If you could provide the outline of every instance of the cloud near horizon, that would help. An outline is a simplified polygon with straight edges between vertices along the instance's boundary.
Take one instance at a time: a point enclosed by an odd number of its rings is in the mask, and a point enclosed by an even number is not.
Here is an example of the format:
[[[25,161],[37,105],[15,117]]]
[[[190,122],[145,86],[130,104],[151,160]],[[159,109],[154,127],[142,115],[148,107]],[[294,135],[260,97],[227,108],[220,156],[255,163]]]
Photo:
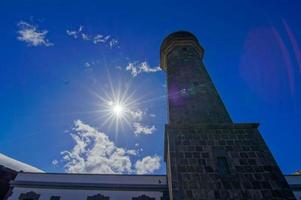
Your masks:
[[[154,172],[156,170],[160,168],[160,157],[156,155],[152,157],[151,156],[147,156],[142,159],[143,160],[138,160],[135,165],[137,175],[138,174],[150,174]]]
[[[138,155],[136,150],[127,149],[119,147],[104,133],[99,131],[95,128],[89,125],[84,123],[80,120],[76,120],[74,123],[73,133],[71,133],[71,137],[75,142],[75,144],[71,150],[63,151],[61,153],[63,157],[65,164],[65,171],[69,173],[92,173],[115,174],[120,174],[124,173],[128,174],[133,173],[152,173],[156,170],[160,168],[160,157],[156,156],[147,156],[142,159],[136,161],[135,165],[132,164],[131,157]]]

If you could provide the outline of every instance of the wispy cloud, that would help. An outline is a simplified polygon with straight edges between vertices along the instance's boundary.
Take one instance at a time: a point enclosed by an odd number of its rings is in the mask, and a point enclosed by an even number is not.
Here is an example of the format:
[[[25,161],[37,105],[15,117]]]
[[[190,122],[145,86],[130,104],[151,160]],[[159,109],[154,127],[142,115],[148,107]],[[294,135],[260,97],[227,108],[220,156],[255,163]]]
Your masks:
[[[75,39],[81,39],[86,41],[90,41],[94,44],[104,44],[110,47],[111,48],[115,47],[119,47],[119,41],[111,36],[112,35],[97,34],[95,35],[84,32],[83,28],[85,27],[81,26],[76,30],[66,30],[67,35]]]
[[[48,31],[46,30],[39,30],[37,26],[30,24],[24,21],[20,21],[17,25],[19,29],[18,31],[18,35],[17,39],[26,43],[27,43],[28,46],[47,46],[45,47],[53,46],[53,43],[49,42],[49,41],[46,37],[48,33]]]
[[[84,66],[87,68],[90,68],[92,64],[88,62],[85,62]]]
[[[77,39],[80,35],[81,37],[80,33],[82,32],[83,27],[81,25],[78,30],[72,30],[74,31],[66,30],[67,35],[68,35],[74,38],[75,39]]]
[[[131,111],[130,112],[130,113],[133,119],[139,121],[141,121],[143,119],[143,115],[146,113],[144,112],[143,111],[138,109],[139,110]]]
[[[154,156],[147,156],[142,159],[143,160],[138,160],[135,165],[137,175],[138,174],[150,174],[154,172],[156,170],[160,168],[160,157],[156,155]]]
[[[127,150],[127,153],[130,155],[137,155],[138,154],[138,150],[136,150],[130,149],[132,150]]]
[[[154,125],[150,126],[146,126],[138,122],[134,122],[133,124],[134,130],[134,134],[138,135],[141,134],[148,135],[153,133],[156,129]]]
[[[149,167],[150,163],[148,157],[154,158],[150,156],[146,156],[146,161],[145,159],[139,160],[133,165],[130,157],[138,155],[138,150],[127,149],[119,147],[104,133],[99,131],[95,128],[89,125],[84,123],[80,120],[76,120],[74,123],[75,126],[71,134],[72,138],[75,142],[75,144],[71,150],[62,152],[63,160],[65,163],[65,171],[71,173],[102,173],[109,174],[132,173],[138,173],[138,168],[140,173],[152,173],[151,167]],[[157,164],[154,168],[154,170],[158,169]],[[143,172],[144,167],[145,169]]]
[[[57,167],[59,163],[58,160],[57,161],[56,159],[52,161],[52,163],[53,167]]]
[[[137,62],[129,62],[127,66],[126,67],[126,71],[130,71],[131,75],[134,77],[135,77],[141,73],[152,73],[156,72],[161,71],[161,68],[158,66],[154,67],[150,67],[150,66],[146,61],[142,62],[141,63],[136,61]]]

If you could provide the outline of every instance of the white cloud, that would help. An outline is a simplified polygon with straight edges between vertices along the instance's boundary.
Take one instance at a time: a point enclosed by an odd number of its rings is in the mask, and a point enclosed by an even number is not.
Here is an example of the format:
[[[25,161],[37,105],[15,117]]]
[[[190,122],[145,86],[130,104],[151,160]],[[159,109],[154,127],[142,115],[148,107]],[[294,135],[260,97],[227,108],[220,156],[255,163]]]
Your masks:
[[[104,36],[106,35],[96,34],[98,35],[94,36],[93,41],[94,44],[102,43],[106,43],[109,42],[110,47],[112,47],[110,43],[112,41],[108,39],[112,38],[111,37],[110,35]],[[119,42],[116,40],[117,42],[116,44]],[[116,39],[111,39],[114,40]]]
[[[144,134],[148,135],[153,133],[156,129],[154,125],[150,126],[152,127],[142,125],[141,123],[135,122],[133,124],[134,129],[134,133],[137,135],[140,134]]]
[[[83,33],[81,35],[83,40],[90,40],[90,38],[87,34]]]
[[[139,121],[141,121],[143,117],[143,116],[145,113],[141,110],[138,110],[134,111],[130,111],[130,113],[133,119]]]
[[[154,118],[155,117],[157,116],[154,114],[150,114],[149,116]]]
[[[89,125],[84,123],[80,120],[75,120],[74,125],[73,132],[70,134],[75,142],[75,144],[71,150],[61,152],[65,165],[64,167],[66,172],[71,173],[97,173],[110,174],[133,173],[137,173],[141,174],[146,173],[151,173],[160,168],[160,159],[157,155],[151,156],[147,156],[137,161],[133,165],[130,156],[137,156],[142,149],[138,150],[132,149],[127,150],[127,149],[116,146],[114,142],[110,140],[106,134]],[[57,164],[59,162],[54,159],[53,164]],[[135,145],[136,147],[140,145]]]
[[[52,163],[53,167],[57,167],[59,163],[58,160],[53,160]]]
[[[86,62],[85,64],[84,64],[86,68],[90,68],[93,63]]]
[[[138,75],[138,68],[135,64],[134,66],[134,63],[129,63],[127,67],[126,66],[126,71],[130,71],[132,76],[135,77]]]
[[[131,161],[129,157],[130,154],[124,149],[116,146],[113,141],[111,141],[107,135],[88,125],[79,120],[75,121],[75,126],[74,131],[71,135],[75,142],[75,146],[69,151],[62,151],[63,158],[66,162],[65,167],[66,172],[77,173],[103,173],[107,174],[124,173],[132,173],[132,165]]]
[[[76,31],[72,31],[66,30],[67,35],[72,36],[75,40],[78,36],[77,35],[77,32]]]
[[[75,39],[77,39],[80,35],[81,31],[82,33],[83,26],[80,26],[78,30],[72,30],[74,31],[68,30],[66,30],[67,35],[68,35],[74,38]]]
[[[127,153],[131,155],[137,155],[138,153],[138,151],[136,150],[127,150]]]
[[[93,66],[94,67],[100,63],[99,60],[94,60],[96,61],[88,61],[83,64],[85,68],[85,70],[93,70]]]
[[[143,160],[138,160],[135,165],[137,175],[138,174],[148,174],[152,173],[156,170],[160,168],[160,157],[156,155],[152,157],[151,156],[147,156],[142,159]]]
[[[41,46],[43,45],[49,47],[49,46],[53,46],[53,43],[49,42],[46,38],[48,31],[46,30],[38,30],[38,27],[30,24],[24,21],[21,21],[17,24],[19,28],[18,33],[19,34],[17,38],[17,39],[26,43],[27,43],[28,46]]]
[[[149,73],[150,72],[154,72],[161,71],[161,68],[158,66],[157,66],[153,68],[151,68],[147,62],[142,62],[140,65],[140,70],[143,72]]]
[[[129,62],[126,68],[126,71],[130,71],[131,75],[134,77],[135,77],[141,73],[152,73],[156,72],[161,71],[161,68],[158,66],[154,67],[150,67],[148,63],[146,61],[144,62],[140,62],[142,63],[136,62]]]
[[[93,41],[94,44],[100,43],[104,43],[105,42],[104,37],[103,35],[97,34],[98,35],[94,36]]]
[[[109,41],[109,45],[111,49],[112,48],[117,45],[118,45],[119,41],[118,43],[118,40],[114,39],[112,39]]]
[[[119,41],[111,36],[112,35],[105,35],[101,34],[91,35],[87,33],[86,33],[82,30],[84,29],[83,26],[80,26],[78,30],[66,30],[67,35],[74,38],[75,39],[79,39],[79,38],[86,41],[90,41],[94,44],[103,44],[107,45],[111,48],[116,47],[118,47]]]
[[[5,155],[0,153],[0,165],[2,165],[8,168],[12,169],[16,171],[33,172],[43,172],[43,171],[37,168],[22,162],[9,157]]]

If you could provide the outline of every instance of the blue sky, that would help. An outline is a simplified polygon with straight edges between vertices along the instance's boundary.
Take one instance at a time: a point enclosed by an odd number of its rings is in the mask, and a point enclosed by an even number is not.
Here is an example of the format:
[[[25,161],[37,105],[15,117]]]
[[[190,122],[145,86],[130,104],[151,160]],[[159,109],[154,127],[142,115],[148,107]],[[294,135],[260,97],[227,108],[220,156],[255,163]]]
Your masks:
[[[34,166],[48,172],[61,172],[152,173],[160,174],[165,173],[163,158],[163,140],[164,126],[167,118],[166,103],[165,73],[158,70],[160,42],[170,33],[179,30],[186,30],[195,34],[205,49],[204,62],[234,122],[259,122],[262,135],[284,173],[291,173],[301,168],[300,150],[301,94],[301,19],[299,15],[301,4],[296,1],[247,1],[152,1],[32,1],[1,0],[0,5],[1,32],[0,43],[0,111],[0,153]],[[119,127],[117,130],[114,116],[107,122],[108,115],[112,114],[108,109],[110,100],[116,101],[117,92],[129,98],[125,103],[129,105],[124,119],[119,120]]]

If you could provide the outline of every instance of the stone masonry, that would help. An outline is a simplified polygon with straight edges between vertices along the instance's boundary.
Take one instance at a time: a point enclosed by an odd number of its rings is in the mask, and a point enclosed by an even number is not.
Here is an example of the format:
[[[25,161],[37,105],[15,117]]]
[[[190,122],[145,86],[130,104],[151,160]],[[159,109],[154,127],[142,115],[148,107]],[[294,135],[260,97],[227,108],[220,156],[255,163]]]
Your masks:
[[[162,42],[160,55],[161,59],[161,66],[167,74],[169,121],[165,129],[165,158],[167,165],[167,173],[169,189],[170,200],[193,200],[240,199],[265,200],[295,199],[277,164],[259,132],[257,123],[239,124],[233,123],[202,62],[204,50],[199,44],[195,36],[190,33],[181,31],[171,34]]]

